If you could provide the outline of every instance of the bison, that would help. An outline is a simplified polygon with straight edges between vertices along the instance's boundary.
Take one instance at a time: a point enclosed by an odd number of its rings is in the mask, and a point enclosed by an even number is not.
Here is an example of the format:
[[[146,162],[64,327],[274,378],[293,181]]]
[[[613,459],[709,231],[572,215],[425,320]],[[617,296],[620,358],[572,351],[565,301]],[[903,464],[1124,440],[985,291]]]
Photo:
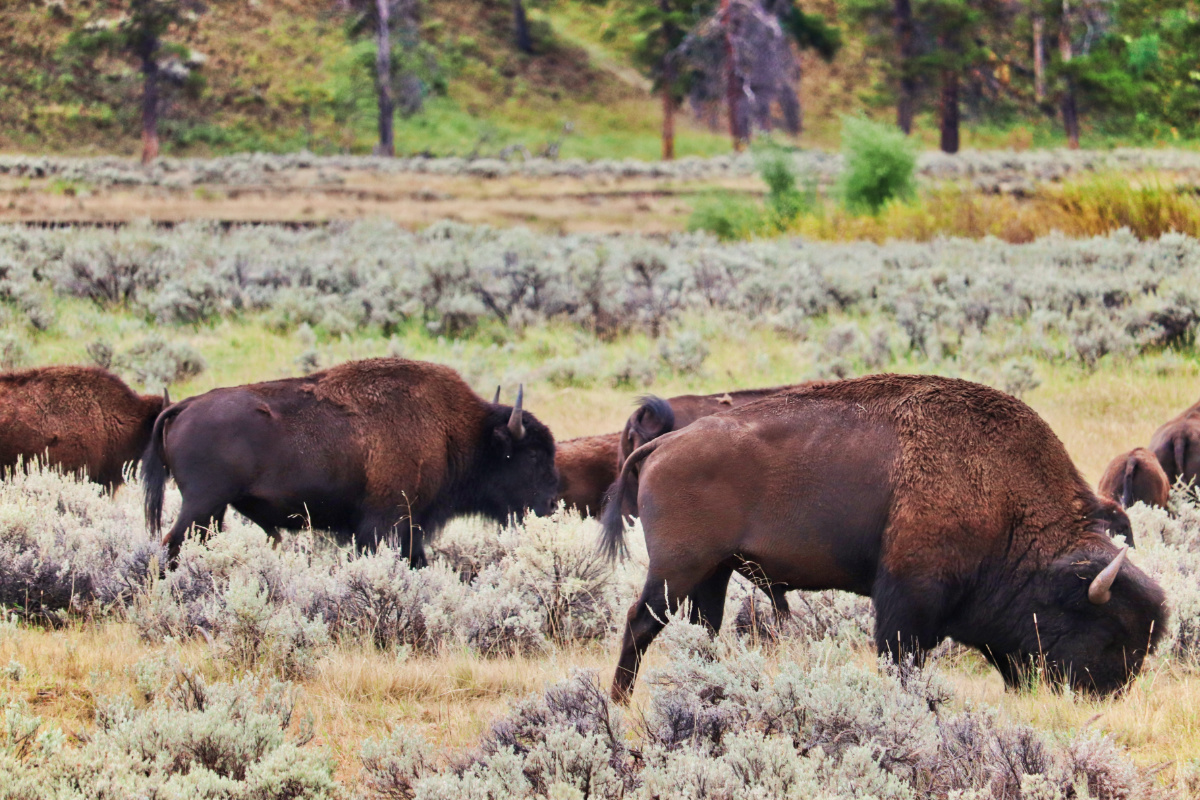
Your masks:
[[[617,457],[620,433],[611,433],[600,435],[582,437],[560,442],[556,446],[556,465],[559,475],[559,488],[558,499],[570,508],[585,516],[599,515],[605,494],[617,477]]]
[[[560,476],[559,500],[584,516],[600,514],[607,491],[615,480],[623,459],[638,446],[677,427],[682,427],[699,418],[750,402],[791,387],[776,387],[707,395],[683,395],[664,400],[653,395],[639,398],[639,406],[627,423],[623,432],[584,437],[558,443],[556,461]]]
[[[1114,458],[1109,464],[1102,475],[1098,489],[1099,494],[1119,503],[1124,509],[1136,502],[1166,508],[1169,500],[1170,486],[1167,476],[1155,455],[1145,448],[1137,448]]]
[[[140,459],[148,441],[156,418],[166,403],[165,396],[141,395],[133,391],[118,377],[102,369],[83,366],[51,366],[0,375],[0,466],[9,471],[22,459],[28,460],[38,457],[69,472],[81,472],[90,480],[113,490],[124,482],[123,466]]]
[[[871,597],[876,611],[875,640],[878,651],[899,661],[908,652],[918,659],[947,636],[979,650],[1011,686],[1018,683],[1032,659],[1049,674],[1100,694],[1125,686],[1165,630],[1164,593],[1100,530],[1109,512],[1082,478],[1056,436],[1033,410],[1013,397],[981,385],[933,376],[877,375],[786,392],[706,418],[640,447],[627,460],[602,519],[602,547],[613,557],[624,550],[624,514],[639,514],[645,533],[650,565],[642,594],[630,610],[612,692],[616,700],[628,699],[641,657],[664,624],[668,607],[690,599],[692,620],[720,628],[727,584],[734,570],[777,589],[844,590]]]
[[[1154,453],[1167,477],[1168,482],[1173,485],[1178,481],[1188,484],[1195,483],[1200,479],[1200,402],[1162,426],[1153,434],[1149,449]]]
[[[651,395],[640,397],[638,407],[627,421],[620,438],[620,447],[617,460],[618,469],[633,451],[642,445],[669,432],[680,429],[701,418],[750,403],[783,391],[801,388],[819,383],[815,381],[793,385],[735,391],[706,395],[684,395],[673,397],[667,400]]]
[[[163,540],[173,565],[186,532],[194,525],[219,527],[230,505],[278,540],[278,531],[312,525],[352,539],[359,549],[373,549],[382,538],[397,537],[401,551],[415,567],[425,564],[424,540],[456,515],[477,514],[502,522],[531,508],[540,515],[551,512],[558,484],[553,437],[547,427],[522,408],[522,391],[514,408],[482,400],[450,367],[390,357],[346,363],[308,376],[214,390],[170,406],[158,417],[143,464],[146,518],[151,531],[160,532],[164,484],[173,475],[183,497],[181,513]]]

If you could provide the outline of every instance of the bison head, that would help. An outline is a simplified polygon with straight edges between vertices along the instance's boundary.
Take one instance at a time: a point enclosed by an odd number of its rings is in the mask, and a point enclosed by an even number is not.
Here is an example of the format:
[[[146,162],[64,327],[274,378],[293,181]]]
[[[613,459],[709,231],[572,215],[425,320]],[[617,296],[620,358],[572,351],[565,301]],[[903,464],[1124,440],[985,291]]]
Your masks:
[[[520,520],[530,508],[539,515],[550,514],[557,498],[559,477],[555,465],[555,446],[553,436],[547,427],[523,408],[523,387],[519,390],[516,406],[510,407],[493,403],[489,408],[486,423],[485,441],[481,452],[475,489],[480,512],[498,521],[506,521],[514,515]]]
[[[1060,558],[1032,580],[1024,597],[1013,604],[1023,617],[1014,647],[1001,659],[989,654],[1011,686],[1019,683],[1030,668],[1043,670],[1053,679],[1069,682],[1076,689],[1099,695],[1120,691],[1139,671],[1145,658],[1162,636],[1166,622],[1165,597],[1160,587],[1137,567],[1127,562],[1127,550],[1094,546]]]

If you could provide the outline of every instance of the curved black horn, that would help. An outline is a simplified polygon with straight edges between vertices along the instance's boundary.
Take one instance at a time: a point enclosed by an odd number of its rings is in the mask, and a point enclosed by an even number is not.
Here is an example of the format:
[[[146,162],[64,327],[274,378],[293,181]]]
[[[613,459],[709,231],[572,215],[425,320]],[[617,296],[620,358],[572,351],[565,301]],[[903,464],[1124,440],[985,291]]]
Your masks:
[[[515,440],[519,440],[523,438],[525,432],[523,422],[522,408],[523,398],[523,384],[520,384],[517,399],[508,423],[508,428]]]
[[[501,389],[498,385],[492,403],[494,404],[498,404],[500,400]]]

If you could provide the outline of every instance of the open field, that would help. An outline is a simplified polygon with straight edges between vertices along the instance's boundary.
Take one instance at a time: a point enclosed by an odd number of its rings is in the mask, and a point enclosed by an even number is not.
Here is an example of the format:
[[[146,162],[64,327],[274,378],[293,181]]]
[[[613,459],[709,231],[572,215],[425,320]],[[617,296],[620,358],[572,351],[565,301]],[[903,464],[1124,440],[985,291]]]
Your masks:
[[[201,760],[244,747],[241,731],[253,729],[268,743],[229,796],[425,797],[666,797],[698,784],[727,787],[691,796],[748,797],[780,776],[735,779],[747,746],[778,754],[798,797],[1200,797],[1200,679],[1195,664],[1200,615],[1200,511],[1179,495],[1179,519],[1135,509],[1136,561],[1166,586],[1174,614],[1165,646],[1123,696],[1102,701],[1040,685],[1012,693],[977,654],[946,646],[920,680],[905,683],[877,665],[868,643],[869,603],[833,593],[798,597],[777,644],[754,623],[748,587],[733,588],[726,631],[715,646],[678,624],[652,647],[629,713],[594,704],[578,669],[593,670],[607,689],[625,608],[645,575],[641,556],[612,569],[593,566],[594,522],[563,515],[505,532],[467,520],[444,532],[432,568],[413,573],[390,551],[355,559],[313,533],[296,534],[274,551],[257,529],[238,520],[206,546],[189,542],[179,571],[159,578],[160,553],[144,531],[136,483],[109,500],[89,486],[39,473],[0,487],[0,597],[18,613],[0,629],[0,697],[9,704],[8,731],[0,739],[1,797],[43,797],[45,776],[145,774],[171,797],[205,797],[198,766],[186,774],[138,760],[147,749]],[[394,354],[451,364],[481,393],[525,383],[527,407],[562,438],[619,430],[637,393],[707,392],[891,370],[965,376],[1021,395],[1050,423],[1087,479],[1095,481],[1111,456],[1147,441],[1157,425],[1200,398],[1197,301],[1200,243],[1180,234],[1143,242],[1125,233],[1083,241],[812,244],[786,240],[722,245],[707,237],[561,236],[443,224],[417,234],[378,221],[310,230],[134,225],[118,230],[0,228],[2,366],[101,362],[144,390],[169,384],[175,400],[219,386],[292,375],[355,358]],[[763,720],[788,680],[805,686],[803,721],[789,740]],[[728,728],[720,745],[665,732],[682,708]],[[241,724],[202,714],[188,698],[198,691],[242,710]],[[519,787],[496,741],[522,741]],[[290,795],[270,794],[268,774],[307,788]],[[619,719],[616,738],[596,734],[597,713]],[[548,711],[526,698],[558,685]],[[824,754],[797,756],[792,742],[808,742]],[[209,756],[190,749],[206,730]],[[289,700],[268,684],[290,680]]]
[[[207,160],[165,159],[148,168],[123,159],[0,157],[0,223],[121,225],[132,219],[165,224],[210,220],[226,223],[286,223],[305,227],[377,217],[416,230],[440,220],[500,226],[520,225],[550,233],[669,233],[687,230],[695,210],[719,197],[759,206],[766,190],[751,155],[660,162],[523,159],[396,159],[258,155]],[[842,241],[903,239],[925,241],[941,236],[992,237],[1024,243],[1056,231],[1073,236],[1096,236],[1125,227],[1144,239],[1166,232],[1200,233],[1200,157],[1191,151],[970,152],[951,158],[935,153],[923,153],[919,162],[920,195],[911,202],[893,202],[876,215],[846,211],[837,200],[837,182],[843,168],[842,155],[806,150],[790,156],[800,182],[816,193],[816,205],[790,224],[788,233],[811,239]]]

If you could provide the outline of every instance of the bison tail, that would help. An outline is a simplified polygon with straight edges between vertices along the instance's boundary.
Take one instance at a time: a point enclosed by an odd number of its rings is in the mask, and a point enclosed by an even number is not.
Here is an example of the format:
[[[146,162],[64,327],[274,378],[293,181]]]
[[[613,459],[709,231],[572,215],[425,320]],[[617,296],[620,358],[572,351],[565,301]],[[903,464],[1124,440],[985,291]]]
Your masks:
[[[631,419],[630,424],[634,432],[645,443],[674,430],[676,422],[674,412],[668,401],[662,398],[652,395],[647,395],[639,398],[639,407]]]
[[[1137,467],[1137,461],[1136,457],[1131,455],[1127,459],[1124,472],[1122,493],[1121,498],[1121,507],[1128,509],[1132,501],[1134,473]]]
[[[147,526],[151,533],[157,535],[161,533],[162,524],[161,520],[166,480],[170,474],[164,456],[166,424],[182,410],[184,404],[177,404],[166,409],[156,418],[148,445],[142,459],[141,474],[144,491],[144,509]]]
[[[611,562],[625,557],[628,551],[625,542],[625,518],[637,514],[639,479],[641,462],[658,447],[659,442],[654,441],[641,446],[631,454],[625,462],[617,479],[606,493],[604,508],[600,518],[602,533],[599,548],[602,554]]]

